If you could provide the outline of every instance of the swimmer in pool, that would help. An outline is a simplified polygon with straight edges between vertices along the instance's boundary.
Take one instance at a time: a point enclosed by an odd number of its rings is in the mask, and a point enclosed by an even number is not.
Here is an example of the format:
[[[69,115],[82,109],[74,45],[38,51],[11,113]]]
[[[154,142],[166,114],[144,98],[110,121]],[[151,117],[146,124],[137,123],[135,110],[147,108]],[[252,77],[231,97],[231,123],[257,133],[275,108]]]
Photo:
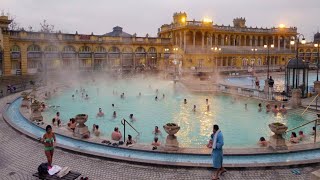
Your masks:
[[[262,107],[261,103],[259,103],[258,108],[258,112],[261,112],[262,111]]]
[[[97,114],[98,117],[103,117],[104,115],[103,111],[102,113],[102,108],[99,108],[99,112]]]
[[[116,110],[115,112],[114,110],[113,115],[112,117],[115,118],[117,117]]]
[[[187,104],[187,99],[184,99],[184,104]]]
[[[196,112],[196,105],[194,105],[193,110],[193,112]]]
[[[131,121],[135,121],[136,120],[133,116],[133,114],[129,114],[131,115],[129,117]]]

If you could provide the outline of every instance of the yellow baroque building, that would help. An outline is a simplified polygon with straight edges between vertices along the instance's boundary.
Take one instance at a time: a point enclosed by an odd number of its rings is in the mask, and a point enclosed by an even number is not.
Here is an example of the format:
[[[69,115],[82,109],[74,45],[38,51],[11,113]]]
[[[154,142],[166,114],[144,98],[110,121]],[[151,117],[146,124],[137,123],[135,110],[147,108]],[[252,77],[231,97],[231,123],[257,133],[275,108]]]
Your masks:
[[[19,31],[8,30],[8,26],[11,22],[7,16],[0,16],[0,57],[1,73],[6,76],[16,74],[30,74],[38,72],[45,67],[48,71],[56,69],[64,69],[68,70],[74,68],[88,70],[115,70],[121,69],[127,71],[136,70],[140,68],[154,70],[164,70],[178,64],[186,71],[195,69],[205,71],[213,71],[216,69],[230,68],[235,69],[244,69],[250,67],[258,68],[267,66],[268,52],[270,56],[269,64],[272,66],[278,66],[285,65],[288,60],[295,56],[295,48],[290,43],[290,39],[296,37],[297,33],[297,27],[275,27],[269,28],[247,27],[245,18],[235,18],[233,21],[233,26],[219,25],[214,24],[211,20],[206,19],[201,21],[188,21],[186,13],[174,13],[172,23],[162,25],[158,32],[158,37],[138,37],[124,32],[121,27],[114,27],[112,32],[101,35],[87,34],[76,34],[55,33]]]

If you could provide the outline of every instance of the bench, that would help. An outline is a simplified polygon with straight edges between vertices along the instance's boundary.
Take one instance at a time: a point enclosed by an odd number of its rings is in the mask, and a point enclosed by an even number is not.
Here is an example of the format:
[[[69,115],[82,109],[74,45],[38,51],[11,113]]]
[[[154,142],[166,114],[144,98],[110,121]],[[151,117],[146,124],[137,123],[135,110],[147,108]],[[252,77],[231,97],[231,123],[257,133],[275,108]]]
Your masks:
[[[33,176],[43,180],[74,180],[78,178],[81,174],[77,172],[73,171],[70,171],[69,173],[61,178],[57,177],[59,176],[54,175],[50,176],[49,174],[44,177],[39,177],[39,174],[37,173],[33,174]]]

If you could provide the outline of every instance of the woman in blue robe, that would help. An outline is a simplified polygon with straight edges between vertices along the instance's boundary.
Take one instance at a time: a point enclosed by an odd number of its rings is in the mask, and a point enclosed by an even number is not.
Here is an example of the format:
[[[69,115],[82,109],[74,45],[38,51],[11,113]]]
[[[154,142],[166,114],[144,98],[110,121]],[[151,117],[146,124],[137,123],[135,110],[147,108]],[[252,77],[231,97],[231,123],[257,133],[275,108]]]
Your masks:
[[[213,141],[212,149],[213,147],[212,152],[213,168],[217,169],[215,176],[212,177],[213,180],[219,179],[219,176],[227,171],[225,169],[223,166],[223,150],[222,148],[224,144],[223,135],[221,131],[219,130],[219,126],[214,124],[213,129],[212,143]]]

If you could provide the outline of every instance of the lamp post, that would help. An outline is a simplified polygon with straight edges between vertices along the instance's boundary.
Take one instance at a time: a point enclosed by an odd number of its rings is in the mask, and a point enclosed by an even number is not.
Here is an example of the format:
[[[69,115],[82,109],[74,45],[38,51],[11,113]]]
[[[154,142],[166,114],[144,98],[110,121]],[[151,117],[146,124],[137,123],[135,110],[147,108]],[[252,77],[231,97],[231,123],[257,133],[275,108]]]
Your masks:
[[[274,48],[274,44],[269,44],[269,39],[267,43],[267,44],[264,45],[264,48],[267,49],[267,77],[265,81],[265,84],[264,91],[268,93],[267,99],[268,98],[269,100],[269,92],[270,90],[269,81],[270,75],[269,77],[270,65],[270,48]]]
[[[164,54],[165,66],[165,78],[167,78],[167,74],[168,64],[168,57],[167,59],[165,55],[169,53],[169,48],[165,48],[164,50]]]
[[[269,41],[268,44],[264,45],[264,48],[268,49],[267,50],[267,79],[269,79],[269,74],[270,68],[269,70],[270,66],[270,48],[274,48],[274,44],[269,44]]]
[[[315,48],[316,46],[317,50],[317,77],[316,81],[319,81],[318,77],[319,75],[319,49],[320,45],[319,44],[319,39],[314,45]]]
[[[251,50],[253,53],[253,61],[251,60],[252,69],[253,69],[255,62],[255,53],[259,50],[255,48],[252,48]]]
[[[290,44],[293,45],[296,43],[296,80],[295,87],[297,90],[298,86],[298,70],[297,72],[298,66],[299,50],[300,37],[302,36],[301,44],[305,44],[306,42],[306,41],[303,34],[297,34],[297,36],[296,37],[291,39]]]
[[[180,49],[178,48],[173,48],[174,54],[175,56],[173,57],[175,57],[173,62],[175,65],[175,79],[177,75],[177,66],[176,66],[178,62],[177,59],[177,51]]]
[[[213,54],[213,57],[215,53],[217,53],[221,52],[221,48],[219,47],[211,47],[211,50]],[[215,69],[215,65],[217,68],[217,55],[215,58],[215,63],[213,63],[213,58],[212,61],[212,71],[213,73]]]

